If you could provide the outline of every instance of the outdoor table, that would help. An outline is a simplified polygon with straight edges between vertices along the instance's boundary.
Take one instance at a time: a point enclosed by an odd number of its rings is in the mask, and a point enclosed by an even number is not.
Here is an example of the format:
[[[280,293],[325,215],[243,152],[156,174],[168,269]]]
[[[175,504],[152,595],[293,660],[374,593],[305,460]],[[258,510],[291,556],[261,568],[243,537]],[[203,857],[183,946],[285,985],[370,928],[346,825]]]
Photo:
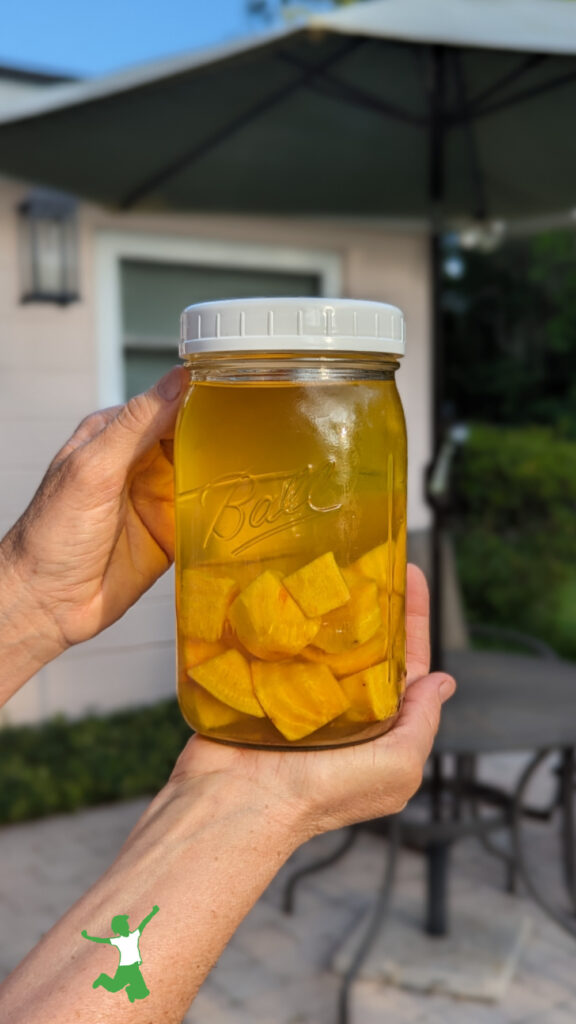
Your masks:
[[[485,754],[550,748],[563,749],[576,745],[576,664],[556,658],[542,658],[491,651],[465,650],[446,653],[443,667],[457,679],[458,687],[454,696],[443,708],[442,720],[434,748],[436,753],[467,754]]]
[[[468,795],[499,804],[504,808],[512,836],[509,879],[511,889],[515,873],[520,873],[532,895],[538,898],[524,861],[519,827],[523,809],[523,797],[533,773],[549,752],[557,751],[560,756],[558,802],[562,809],[563,867],[572,906],[576,910],[574,867],[574,825],[572,791],[574,780],[574,750],[576,746],[576,665],[551,656],[542,658],[492,651],[467,650],[446,653],[444,667],[457,679],[458,687],[453,698],[444,706],[440,728],[434,745],[435,767],[430,786],[436,811],[430,824],[431,832],[439,823],[438,805],[445,782],[440,768],[443,755],[455,755],[456,765],[453,786],[456,805]],[[447,866],[448,844],[466,833],[467,822],[456,816],[452,823],[454,836],[430,844],[428,852],[428,897],[427,930],[433,935],[447,932]],[[533,756],[512,794],[483,785],[475,779],[475,759],[482,755],[511,752],[530,751]],[[502,822],[485,822],[487,828],[502,827]],[[481,833],[483,824],[476,820]]]
[[[576,925],[556,912],[538,892],[531,879],[524,860],[520,831],[521,818],[526,813],[547,818],[553,808],[544,812],[527,809],[523,801],[528,784],[539,765],[551,752],[559,752],[558,790],[553,807],[560,806],[564,876],[570,899],[570,913],[576,912],[573,799],[576,734],[576,665],[554,657],[537,657],[484,650],[466,650],[446,653],[443,667],[457,679],[457,693],[443,708],[442,721],[434,746],[431,772],[420,791],[430,797],[429,813],[414,820],[410,806],[398,815],[350,828],[337,852],[295,873],[285,890],[285,909],[291,910],[295,885],[302,876],[332,863],[349,848],[361,828],[388,834],[391,840],[382,888],[375,902],[373,921],[342,983],[339,1018],[340,1024],[347,1022],[347,992],[381,927],[388,909],[393,885],[397,848],[403,844],[421,849],[427,856],[426,931],[439,936],[447,932],[448,863],[451,844],[473,834],[485,840],[488,832],[508,828],[512,839],[510,853],[498,854],[508,861],[510,889],[518,873],[535,899],[559,923],[576,935]],[[532,755],[513,792],[484,784],[476,779],[475,766],[477,756],[529,751]],[[479,803],[496,805],[500,813],[485,817],[478,812]],[[454,772],[447,776],[443,766],[447,756],[454,757]],[[472,816],[464,814],[463,809],[472,807]]]

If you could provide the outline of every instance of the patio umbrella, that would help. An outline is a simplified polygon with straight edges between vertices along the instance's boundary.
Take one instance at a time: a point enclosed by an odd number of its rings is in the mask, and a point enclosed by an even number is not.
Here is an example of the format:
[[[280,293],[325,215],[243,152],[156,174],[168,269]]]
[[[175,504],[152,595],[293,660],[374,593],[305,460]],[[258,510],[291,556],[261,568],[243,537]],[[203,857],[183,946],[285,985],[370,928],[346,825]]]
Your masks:
[[[429,218],[432,201],[442,200],[444,217],[518,217],[571,208],[575,200],[576,6],[567,0],[372,0],[219,48],[163,61],[83,83],[52,87],[42,98],[0,119],[0,168],[5,172],[32,178],[124,209],[139,204],[191,210],[339,213]]]
[[[0,119],[0,171],[58,187],[115,207],[287,214],[327,213],[421,219],[430,224],[434,283],[434,444],[437,452],[441,441],[443,358],[439,311],[439,232],[445,224],[474,220],[521,218],[570,211],[576,204],[576,4],[564,0],[373,0],[327,13],[223,47],[166,60],[85,83],[54,87],[39,100]],[[436,610],[440,609],[439,532],[436,524],[432,576]],[[433,658],[438,665],[440,628],[436,618]]]

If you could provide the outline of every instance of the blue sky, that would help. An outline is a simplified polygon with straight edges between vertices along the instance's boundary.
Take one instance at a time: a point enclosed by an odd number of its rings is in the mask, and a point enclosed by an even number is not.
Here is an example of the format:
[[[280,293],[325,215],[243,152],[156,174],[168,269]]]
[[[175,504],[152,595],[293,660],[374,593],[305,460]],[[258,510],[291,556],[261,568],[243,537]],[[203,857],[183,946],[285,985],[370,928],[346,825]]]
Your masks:
[[[84,75],[100,74],[131,64],[208,45],[254,32],[255,28],[246,15],[244,0],[91,0],[9,0],[3,5],[0,38],[0,63]]]

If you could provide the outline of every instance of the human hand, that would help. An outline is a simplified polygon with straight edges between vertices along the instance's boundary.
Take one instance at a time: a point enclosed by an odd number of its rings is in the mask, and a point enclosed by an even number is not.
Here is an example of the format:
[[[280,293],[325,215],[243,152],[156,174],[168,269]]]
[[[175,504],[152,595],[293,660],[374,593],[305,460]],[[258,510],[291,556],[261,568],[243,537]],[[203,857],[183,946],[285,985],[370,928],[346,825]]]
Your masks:
[[[171,442],[179,402],[187,377],[185,368],[174,368],[150,390],[130,400],[127,404],[98,412],[86,418],[52,462],[31,504],[0,545],[0,566],[19,594],[15,602],[24,617],[38,620],[37,634],[44,644],[44,660],[49,660],[67,647],[91,637],[117,620],[170,565],[174,554],[173,491]]]
[[[260,804],[264,813],[283,819],[302,832],[302,841],[315,834],[400,811],[421,784],[424,765],[430,753],[439,724],[441,704],[454,693],[455,681],[444,673],[429,674],[429,609],[428,588],[423,574],[416,566],[408,565],[406,619],[408,684],[404,703],[397,722],[388,733],[372,741],[338,749],[291,751],[258,750],[218,744],[196,735],[190,740],[175,766],[170,785],[179,789],[207,775],[224,777],[231,784],[239,782],[244,791],[246,804]]]

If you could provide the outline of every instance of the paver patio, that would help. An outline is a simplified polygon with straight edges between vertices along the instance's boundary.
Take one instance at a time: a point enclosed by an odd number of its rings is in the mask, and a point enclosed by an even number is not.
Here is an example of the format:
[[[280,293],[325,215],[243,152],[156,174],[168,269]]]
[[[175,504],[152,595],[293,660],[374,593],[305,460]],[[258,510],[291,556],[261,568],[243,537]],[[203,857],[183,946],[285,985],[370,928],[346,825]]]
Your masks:
[[[236,933],[184,1020],[191,1024],[334,1024],[339,979],[329,967],[344,934],[359,921],[371,904],[382,870],[385,840],[363,832],[350,852],[333,866],[304,880],[298,890],[296,913],[288,917],[279,910],[282,887],[293,868],[328,852],[340,840],[336,834],[320,837],[298,852],[277,878]],[[0,829],[0,978],[5,976],[64,911],[104,870],[148,801],[138,800]],[[353,994],[352,1024],[537,1024],[572,1024],[576,1016],[576,941],[554,924],[525,896],[505,897],[528,914],[533,928],[505,997],[497,1003],[482,1003],[436,995],[423,995],[376,982],[357,981]],[[503,869],[475,840],[466,840],[454,850],[452,877],[454,913],[458,911],[458,895],[472,908],[502,891]],[[402,851],[394,904],[401,907],[403,895],[423,890],[423,861],[418,853]],[[535,864],[550,865],[557,851],[549,828],[529,826]]]

